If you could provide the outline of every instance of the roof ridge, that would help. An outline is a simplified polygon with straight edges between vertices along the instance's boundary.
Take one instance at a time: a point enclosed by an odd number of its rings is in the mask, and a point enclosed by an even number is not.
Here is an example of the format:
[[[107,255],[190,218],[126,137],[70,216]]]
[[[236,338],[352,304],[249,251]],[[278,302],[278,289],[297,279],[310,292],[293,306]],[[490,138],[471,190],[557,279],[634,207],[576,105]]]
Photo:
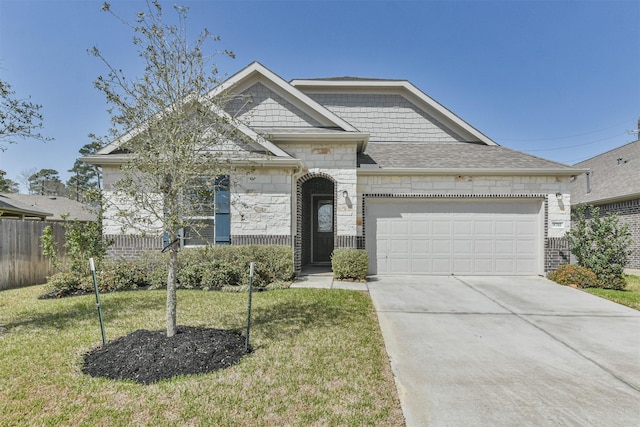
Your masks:
[[[296,78],[291,80],[290,82],[295,80],[316,81],[383,81],[381,82],[388,81],[392,82],[399,81],[408,81],[405,79],[401,79],[379,78],[370,77],[348,76],[335,76],[333,77],[327,77],[305,78]]]
[[[577,166],[608,154],[610,154],[616,151],[624,148],[636,143],[640,143],[640,139],[637,140],[633,141],[632,141],[625,144],[596,155],[582,161],[574,164],[574,166]]]

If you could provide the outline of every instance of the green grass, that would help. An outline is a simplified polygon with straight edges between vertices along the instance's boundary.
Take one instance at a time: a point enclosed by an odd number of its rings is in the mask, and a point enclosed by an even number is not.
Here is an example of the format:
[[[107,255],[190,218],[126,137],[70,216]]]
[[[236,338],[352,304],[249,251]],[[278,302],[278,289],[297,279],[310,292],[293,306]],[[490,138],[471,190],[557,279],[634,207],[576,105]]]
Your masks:
[[[45,287],[35,287],[0,292],[0,423],[4,426],[39,425],[45,426],[206,425],[242,426],[323,425],[346,426],[374,425],[397,426],[404,422],[374,309],[367,293],[333,290],[292,289],[254,294],[252,340],[255,351],[233,367],[213,373],[175,378],[146,386],[131,382],[94,378],[81,373],[82,355],[101,343],[94,296],[89,295],[56,300],[36,300]],[[102,297],[107,339],[111,340],[140,328],[158,330],[164,327],[165,291],[141,291],[106,294]],[[178,291],[178,324],[244,330],[246,319],[246,294],[197,291]]]
[[[598,296],[635,309],[640,311],[640,277],[638,276],[629,275],[625,277],[627,284],[626,289],[621,291],[619,290],[614,290],[594,288],[586,288],[585,291]]]

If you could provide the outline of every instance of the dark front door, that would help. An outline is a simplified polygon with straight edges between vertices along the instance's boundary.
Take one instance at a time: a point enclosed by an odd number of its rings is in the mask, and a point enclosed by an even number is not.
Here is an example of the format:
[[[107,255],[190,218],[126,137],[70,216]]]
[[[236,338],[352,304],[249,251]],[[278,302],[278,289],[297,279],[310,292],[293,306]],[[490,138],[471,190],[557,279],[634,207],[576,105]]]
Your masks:
[[[334,246],[334,213],[333,198],[328,196],[313,196],[312,237],[312,263],[329,263],[331,254]]]

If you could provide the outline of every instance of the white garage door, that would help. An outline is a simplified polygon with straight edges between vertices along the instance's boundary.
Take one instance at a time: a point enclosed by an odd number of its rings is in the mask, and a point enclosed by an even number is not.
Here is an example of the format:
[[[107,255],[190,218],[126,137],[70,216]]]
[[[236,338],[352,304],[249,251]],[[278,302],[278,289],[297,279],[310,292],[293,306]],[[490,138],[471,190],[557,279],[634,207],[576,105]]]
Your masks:
[[[542,199],[486,199],[482,200],[442,199],[369,198],[366,202],[365,222],[366,246],[370,257],[369,274],[480,275],[534,275],[543,273],[543,226]]]

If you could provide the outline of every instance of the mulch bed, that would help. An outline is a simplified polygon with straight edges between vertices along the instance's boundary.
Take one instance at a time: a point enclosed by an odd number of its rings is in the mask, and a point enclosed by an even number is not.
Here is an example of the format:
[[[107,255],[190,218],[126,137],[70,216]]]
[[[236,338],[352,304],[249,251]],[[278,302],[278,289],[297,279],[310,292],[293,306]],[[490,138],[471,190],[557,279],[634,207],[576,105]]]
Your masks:
[[[112,379],[127,379],[143,384],[149,384],[176,376],[211,372],[229,367],[239,362],[245,354],[245,337],[233,331],[207,328],[179,326],[175,335],[168,338],[165,331],[138,330],[132,333],[109,342],[103,347],[93,350],[85,355],[82,372],[95,377],[104,377]]]

